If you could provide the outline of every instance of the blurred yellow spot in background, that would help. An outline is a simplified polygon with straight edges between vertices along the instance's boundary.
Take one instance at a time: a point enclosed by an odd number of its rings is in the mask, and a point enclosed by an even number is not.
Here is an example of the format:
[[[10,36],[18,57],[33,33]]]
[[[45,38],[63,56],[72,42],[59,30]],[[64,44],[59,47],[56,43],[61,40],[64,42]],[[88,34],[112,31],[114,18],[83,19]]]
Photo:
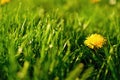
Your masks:
[[[90,0],[91,3],[97,3],[101,1],[102,0]]]
[[[11,1],[9,0],[1,0],[0,3],[2,5],[3,5],[7,3]]]

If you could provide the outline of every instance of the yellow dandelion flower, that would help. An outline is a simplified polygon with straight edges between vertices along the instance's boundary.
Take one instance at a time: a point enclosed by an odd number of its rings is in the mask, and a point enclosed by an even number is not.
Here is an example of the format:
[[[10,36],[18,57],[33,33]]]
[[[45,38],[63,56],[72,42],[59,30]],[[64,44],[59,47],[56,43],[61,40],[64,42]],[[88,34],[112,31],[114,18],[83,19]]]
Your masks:
[[[11,1],[9,0],[1,0],[0,4],[2,5],[7,3]]]
[[[98,34],[92,34],[91,36],[87,37],[85,41],[84,42],[85,45],[92,49],[97,48],[101,48],[105,42],[107,40],[105,39],[104,38],[104,37]]]

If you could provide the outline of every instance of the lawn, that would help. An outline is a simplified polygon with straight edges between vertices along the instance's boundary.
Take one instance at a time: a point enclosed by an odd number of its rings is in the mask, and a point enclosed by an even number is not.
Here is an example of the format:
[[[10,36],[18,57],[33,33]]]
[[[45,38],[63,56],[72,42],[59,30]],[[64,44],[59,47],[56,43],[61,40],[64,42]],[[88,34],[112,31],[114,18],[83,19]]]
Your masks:
[[[116,0],[116,3],[109,2],[109,0],[52,0],[0,0],[0,74],[0,80],[120,80],[120,22],[120,0]],[[7,1],[3,3],[1,1]]]

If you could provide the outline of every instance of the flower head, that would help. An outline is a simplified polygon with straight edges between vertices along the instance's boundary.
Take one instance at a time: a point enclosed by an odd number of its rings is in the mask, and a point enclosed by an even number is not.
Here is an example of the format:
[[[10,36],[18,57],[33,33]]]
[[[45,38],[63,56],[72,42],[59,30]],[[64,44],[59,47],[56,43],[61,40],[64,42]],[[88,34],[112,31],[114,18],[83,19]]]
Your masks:
[[[1,0],[0,4],[2,5],[7,3],[11,1],[9,0]]]
[[[97,48],[101,48],[105,42],[107,40],[105,39],[104,38],[104,37],[98,34],[92,34],[91,36],[87,37],[85,41],[84,42],[85,45],[92,49]]]

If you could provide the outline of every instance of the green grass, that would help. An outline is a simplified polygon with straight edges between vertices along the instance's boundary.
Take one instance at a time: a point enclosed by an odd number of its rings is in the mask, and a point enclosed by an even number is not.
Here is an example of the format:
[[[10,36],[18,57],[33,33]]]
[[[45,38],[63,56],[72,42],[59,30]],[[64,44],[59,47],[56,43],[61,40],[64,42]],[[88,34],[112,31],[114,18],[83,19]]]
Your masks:
[[[93,4],[88,1],[90,0],[42,0],[12,0],[11,2],[4,5],[0,5],[0,80],[119,80],[120,70],[120,31],[120,1],[118,0],[116,5],[110,5],[107,0],[106,1],[102,0],[100,3]],[[97,33],[102,35],[106,38],[107,42],[102,48],[95,51],[91,49],[84,45],[84,41],[86,37],[93,33]]]

